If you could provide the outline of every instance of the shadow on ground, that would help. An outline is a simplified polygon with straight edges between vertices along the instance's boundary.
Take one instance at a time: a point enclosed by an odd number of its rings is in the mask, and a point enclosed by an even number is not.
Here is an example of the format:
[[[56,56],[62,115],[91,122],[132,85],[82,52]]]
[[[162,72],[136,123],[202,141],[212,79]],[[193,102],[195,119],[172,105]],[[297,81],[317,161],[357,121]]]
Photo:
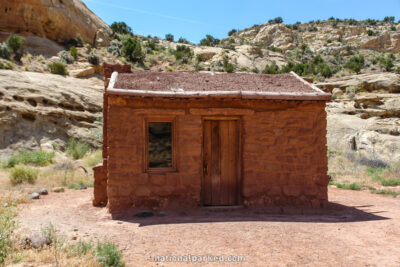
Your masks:
[[[264,221],[269,222],[293,222],[316,223],[338,223],[386,220],[391,218],[382,216],[387,211],[375,210],[373,205],[355,206],[347,206],[337,203],[329,203],[328,207],[324,209],[315,209],[292,207],[281,207],[257,209],[249,209],[245,208],[237,209],[232,209],[228,207],[215,209],[202,208],[182,211],[168,211],[153,212],[153,215],[146,217],[139,217],[135,216],[139,211],[126,212],[123,214],[113,214],[114,219],[122,221],[139,224],[140,227],[153,225],[168,224],[207,223],[212,222],[216,223],[221,222],[260,222]]]

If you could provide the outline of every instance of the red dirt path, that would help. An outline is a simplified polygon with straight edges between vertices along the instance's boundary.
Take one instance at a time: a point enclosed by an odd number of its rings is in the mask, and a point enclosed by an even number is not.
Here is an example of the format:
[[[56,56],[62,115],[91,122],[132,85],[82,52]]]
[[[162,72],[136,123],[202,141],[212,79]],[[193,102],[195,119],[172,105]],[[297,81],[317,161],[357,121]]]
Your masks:
[[[320,211],[282,209],[259,211],[250,210],[220,211],[201,210],[184,213],[167,212],[167,216],[155,216],[147,218],[137,218],[130,216],[123,220],[111,220],[106,208],[96,208],[91,206],[92,190],[68,190],[64,193],[54,193],[25,205],[19,216],[22,232],[39,230],[51,222],[68,238],[78,234],[78,239],[97,240],[106,237],[117,244],[123,251],[127,266],[177,266],[185,263],[158,263],[153,260],[156,255],[244,255],[247,261],[240,263],[204,263],[195,265],[223,266],[297,266],[301,265],[314,266],[400,266],[400,199],[370,194],[364,190],[360,192],[329,188],[329,197],[333,204],[330,210]]]

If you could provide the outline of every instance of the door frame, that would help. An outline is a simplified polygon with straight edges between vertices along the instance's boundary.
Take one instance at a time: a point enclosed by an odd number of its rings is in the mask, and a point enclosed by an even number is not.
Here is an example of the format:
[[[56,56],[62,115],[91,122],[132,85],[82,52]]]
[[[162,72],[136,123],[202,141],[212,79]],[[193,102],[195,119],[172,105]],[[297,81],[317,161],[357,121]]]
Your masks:
[[[202,162],[201,169],[201,206],[205,206],[205,193],[204,186],[205,182],[204,163],[204,121],[216,120],[220,121],[229,120],[233,120],[237,121],[238,127],[238,145],[237,143],[238,148],[237,163],[237,176],[236,174],[237,184],[236,192],[237,196],[237,205],[242,205],[243,196],[242,191],[243,185],[242,187],[243,168],[242,170],[243,159],[242,150],[243,152],[242,144],[243,146],[242,137],[243,129],[242,116],[202,116],[201,121],[202,119],[202,131],[201,158],[202,156],[201,164]]]

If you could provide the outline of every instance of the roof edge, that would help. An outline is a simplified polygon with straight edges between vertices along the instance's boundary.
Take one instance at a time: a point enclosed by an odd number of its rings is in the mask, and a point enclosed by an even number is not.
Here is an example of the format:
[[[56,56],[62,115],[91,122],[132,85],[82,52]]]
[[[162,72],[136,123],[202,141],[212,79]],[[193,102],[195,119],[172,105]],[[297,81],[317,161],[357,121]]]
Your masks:
[[[116,71],[114,71],[111,76],[110,79],[107,89],[107,91],[114,88],[114,86],[117,80],[118,74],[118,72]]]
[[[174,97],[178,98],[199,97],[227,98],[255,99],[266,99],[281,100],[306,100],[323,101],[327,101],[331,100],[331,94],[325,93],[323,91],[319,92],[311,93],[296,93],[274,92],[266,92],[244,91],[206,91],[202,92],[186,91],[161,91],[139,90],[134,90],[113,88],[114,84],[112,84],[112,80],[115,83],[117,76],[114,72],[111,78],[110,84],[107,90],[108,94],[123,95],[141,96],[156,97]]]
[[[329,93],[324,92],[324,91],[317,87],[315,85],[308,82],[298,75],[293,71],[291,71],[290,74],[291,74],[300,81],[304,83],[305,85],[318,92],[322,94],[325,94],[331,96],[331,94]]]

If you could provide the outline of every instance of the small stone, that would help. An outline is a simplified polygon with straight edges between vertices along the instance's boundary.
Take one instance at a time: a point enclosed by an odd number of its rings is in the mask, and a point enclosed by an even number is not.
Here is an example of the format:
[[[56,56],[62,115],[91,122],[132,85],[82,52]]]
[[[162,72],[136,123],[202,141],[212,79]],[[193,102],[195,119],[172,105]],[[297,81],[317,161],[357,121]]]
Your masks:
[[[40,196],[41,195],[48,195],[48,193],[47,189],[43,188],[39,191]]]
[[[84,190],[88,188],[87,187],[86,185],[82,185],[80,188],[80,190]]]
[[[31,195],[31,199],[39,199],[40,198],[40,194],[35,192],[36,193],[32,193]]]
[[[77,240],[77,236],[72,236],[72,240]]]
[[[24,246],[27,247],[31,247],[37,249],[39,249],[46,245],[50,245],[51,243],[50,237],[46,235],[41,233],[35,233],[30,235],[25,238]]]
[[[78,231],[78,228],[74,228],[73,231],[76,231],[74,232]]]
[[[62,187],[54,187],[52,190],[52,191],[57,193],[62,192],[64,192],[64,188]]]
[[[134,214],[135,217],[143,218],[145,217],[149,217],[154,215],[153,211],[147,210],[142,210],[144,211],[140,211]]]

